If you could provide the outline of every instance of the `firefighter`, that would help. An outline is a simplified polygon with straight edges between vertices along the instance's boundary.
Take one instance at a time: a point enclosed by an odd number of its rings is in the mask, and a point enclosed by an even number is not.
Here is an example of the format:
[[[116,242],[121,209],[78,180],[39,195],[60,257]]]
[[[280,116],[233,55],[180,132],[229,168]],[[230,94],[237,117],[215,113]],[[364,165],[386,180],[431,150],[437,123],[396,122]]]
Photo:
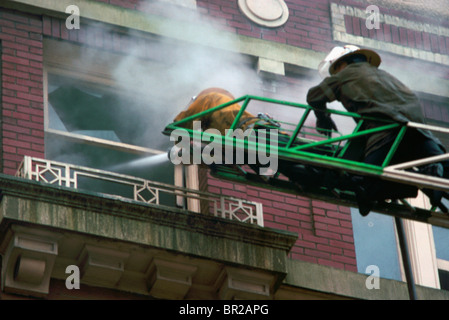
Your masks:
[[[324,78],[320,84],[309,89],[307,96],[307,101],[315,110],[317,132],[329,135],[330,130],[338,130],[329,113],[325,112],[327,103],[337,100],[341,102],[347,111],[356,113],[360,115],[393,120],[402,123],[413,122],[424,123],[421,105],[416,95],[400,81],[385,71],[378,68],[381,62],[380,56],[372,50],[362,49],[352,45],[347,45],[343,47],[335,47],[318,66],[320,75]],[[357,177],[361,182],[357,184],[356,193],[360,213],[365,216],[369,213],[377,201],[388,199],[399,199],[417,194],[409,187],[402,186],[398,189],[394,184],[368,178]],[[403,140],[393,158],[391,164],[408,161],[445,153],[444,149],[440,142],[427,130],[408,128]],[[367,163],[381,166],[399,131],[395,131],[383,131],[372,134],[365,140],[362,161]],[[438,176],[443,176],[445,168],[449,168],[447,162],[427,165],[419,170],[423,173]],[[423,190],[429,197],[432,205],[438,206],[446,211],[441,202],[442,192],[427,190]],[[370,129],[379,126],[379,122],[366,120],[362,129]],[[449,169],[446,169],[446,177],[449,173]],[[402,190],[402,195],[396,192]]]
[[[223,104],[228,103],[236,99],[231,93],[224,89],[220,88],[209,88],[202,91],[196,96],[192,98],[191,102],[186,109],[177,115],[174,120],[175,122]],[[230,128],[234,121],[241,107],[237,102],[231,105],[205,116],[197,120],[201,121],[201,128],[203,131],[211,128],[218,129],[223,136],[226,134],[226,130]],[[240,122],[237,127],[242,129],[244,131],[258,120],[257,117],[246,111],[245,111],[240,118]],[[189,122],[183,125],[187,128],[192,129],[192,122]]]

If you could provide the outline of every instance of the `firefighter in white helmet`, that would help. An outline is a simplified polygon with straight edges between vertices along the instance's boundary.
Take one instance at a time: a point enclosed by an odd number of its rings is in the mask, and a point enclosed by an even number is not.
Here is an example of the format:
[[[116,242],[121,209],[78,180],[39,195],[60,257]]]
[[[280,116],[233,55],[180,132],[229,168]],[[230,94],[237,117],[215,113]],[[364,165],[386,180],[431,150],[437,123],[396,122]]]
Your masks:
[[[317,131],[324,134],[337,128],[326,109],[326,103],[336,100],[340,101],[347,110],[358,114],[378,118],[390,119],[402,123],[412,122],[425,123],[420,103],[416,95],[400,81],[385,71],[378,68],[381,63],[381,58],[376,52],[351,45],[334,48],[319,65],[319,73],[324,78],[322,82],[308,91],[307,98],[307,103],[315,109]],[[392,164],[442,154],[446,151],[439,141],[428,130],[420,130],[408,129],[392,161]],[[399,190],[405,191],[405,196],[409,193],[404,186],[398,189],[393,183],[383,185],[379,182],[366,178],[361,178],[362,182],[356,190],[359,204],[360,214],[367,215],[377,200],[392,199],[393,193]],[[381,166],[398,132],[394,130],[389,132],[372,133],[366,140],[364,146],[363,162]],[[441,176],[446,172],[445,176],[449,176],[449,165],[447,161],[440,164],[433,164],[420,169],[422,173]],[[429,197],[432,204],[446,210],[440,200],[445,193],[423,190]],[[379,126],[379,122],[366,120],[362,129],[369,129]]]

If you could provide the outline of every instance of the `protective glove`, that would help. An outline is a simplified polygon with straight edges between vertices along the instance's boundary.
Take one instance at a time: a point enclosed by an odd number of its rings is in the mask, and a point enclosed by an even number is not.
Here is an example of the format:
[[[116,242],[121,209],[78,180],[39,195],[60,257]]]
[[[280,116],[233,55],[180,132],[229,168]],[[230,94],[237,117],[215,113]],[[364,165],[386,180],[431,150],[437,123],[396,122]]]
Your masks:
[[[321,113],[322,114],[317,114],[316,127],[317,132],[326,136],[331,137],[332,130],[338,131],[336,124],[334,122],[331,117],[327,114]]]

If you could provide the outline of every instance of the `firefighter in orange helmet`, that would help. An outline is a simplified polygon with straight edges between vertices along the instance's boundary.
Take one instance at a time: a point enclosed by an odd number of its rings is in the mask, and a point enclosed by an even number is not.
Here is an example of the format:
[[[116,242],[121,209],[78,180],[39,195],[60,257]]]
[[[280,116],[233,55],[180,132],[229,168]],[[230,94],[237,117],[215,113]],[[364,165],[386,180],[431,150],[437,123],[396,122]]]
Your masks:
[[[317,132],[325,133],[322,129],[333,130],[338,129],[329,114],[324,112],[326,108],[326,103],[338,100],[350,112],[377,118],[389,119],[402,123],[413,122],[424,123],[421,105],[416,95],[400,81],[390,74],[378,68],[381,63],[381,58],[376,52],[351,45],[347,45],[343,47],[335,47],[318,66],[320,75],[324,78],[321,83],[309,90],[307,96],[307,103],[314,108],[317,119]],[[409,128],[392,160],[392,164],[446,153],[440,142],[427,130]],[[364,178],[357,191],[360,213],[364,215],[368,214],[376,201],[394,198],[398,186],[389,188],[379,182],[374,183],[372,179]],[[381,165],[397,135],[398,131],[382,131],[370,135],[365,142],[363,161],[370,164]],[[420,170],[424,173],[438,176],[449,175],[449,166],[447,162],[428,165]],[[433,205],[437,205],[446,210],[440,201],[444,193],[423,190],[429,197]],[[364,121],[363,129],[370,129],[381,125],[375,121]],[[405,195],[410,192],[406,190]],[[402,190],[407,189],[402,186]]]

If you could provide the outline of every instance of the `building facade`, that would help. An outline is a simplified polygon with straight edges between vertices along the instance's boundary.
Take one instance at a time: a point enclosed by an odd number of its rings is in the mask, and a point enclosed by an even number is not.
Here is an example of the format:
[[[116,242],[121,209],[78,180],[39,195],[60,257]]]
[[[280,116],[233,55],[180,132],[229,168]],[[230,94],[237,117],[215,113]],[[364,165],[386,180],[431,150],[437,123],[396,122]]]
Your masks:
[[[55,1],[7,0],[0,5],[1,85],[1,177],[2,183],[0,252],[2,256],[1,298],[101,299],[405,299],[408,295],[392,218],[374,213],[363,219],[357,209],[263,186],[216,178],[209,168],[193,165],[178,167],[167,160],[167,149],[174,144],[162,131],[199,91],[211,87],[223,87],[237,97],[251,95],[306,104],[306,91],[320,81],[316,66],[335,45],[351,44],[375,50],[383,57],[381,67],[399,78],[420,97],[427,122],[445,128],[449,122],[449,15],[447,1],[425,2],[332,0],[307,1],[193,0],[95,0]],[[445,229],[411,221],[405,223],[414,275],[420,298],[448,299],[449,251],[443,246],[449,235]],[[255,109],[288,120],[297,117],[272,105],[256,104]],[[354,124],[338,123],[339,128],[350,131]]]

